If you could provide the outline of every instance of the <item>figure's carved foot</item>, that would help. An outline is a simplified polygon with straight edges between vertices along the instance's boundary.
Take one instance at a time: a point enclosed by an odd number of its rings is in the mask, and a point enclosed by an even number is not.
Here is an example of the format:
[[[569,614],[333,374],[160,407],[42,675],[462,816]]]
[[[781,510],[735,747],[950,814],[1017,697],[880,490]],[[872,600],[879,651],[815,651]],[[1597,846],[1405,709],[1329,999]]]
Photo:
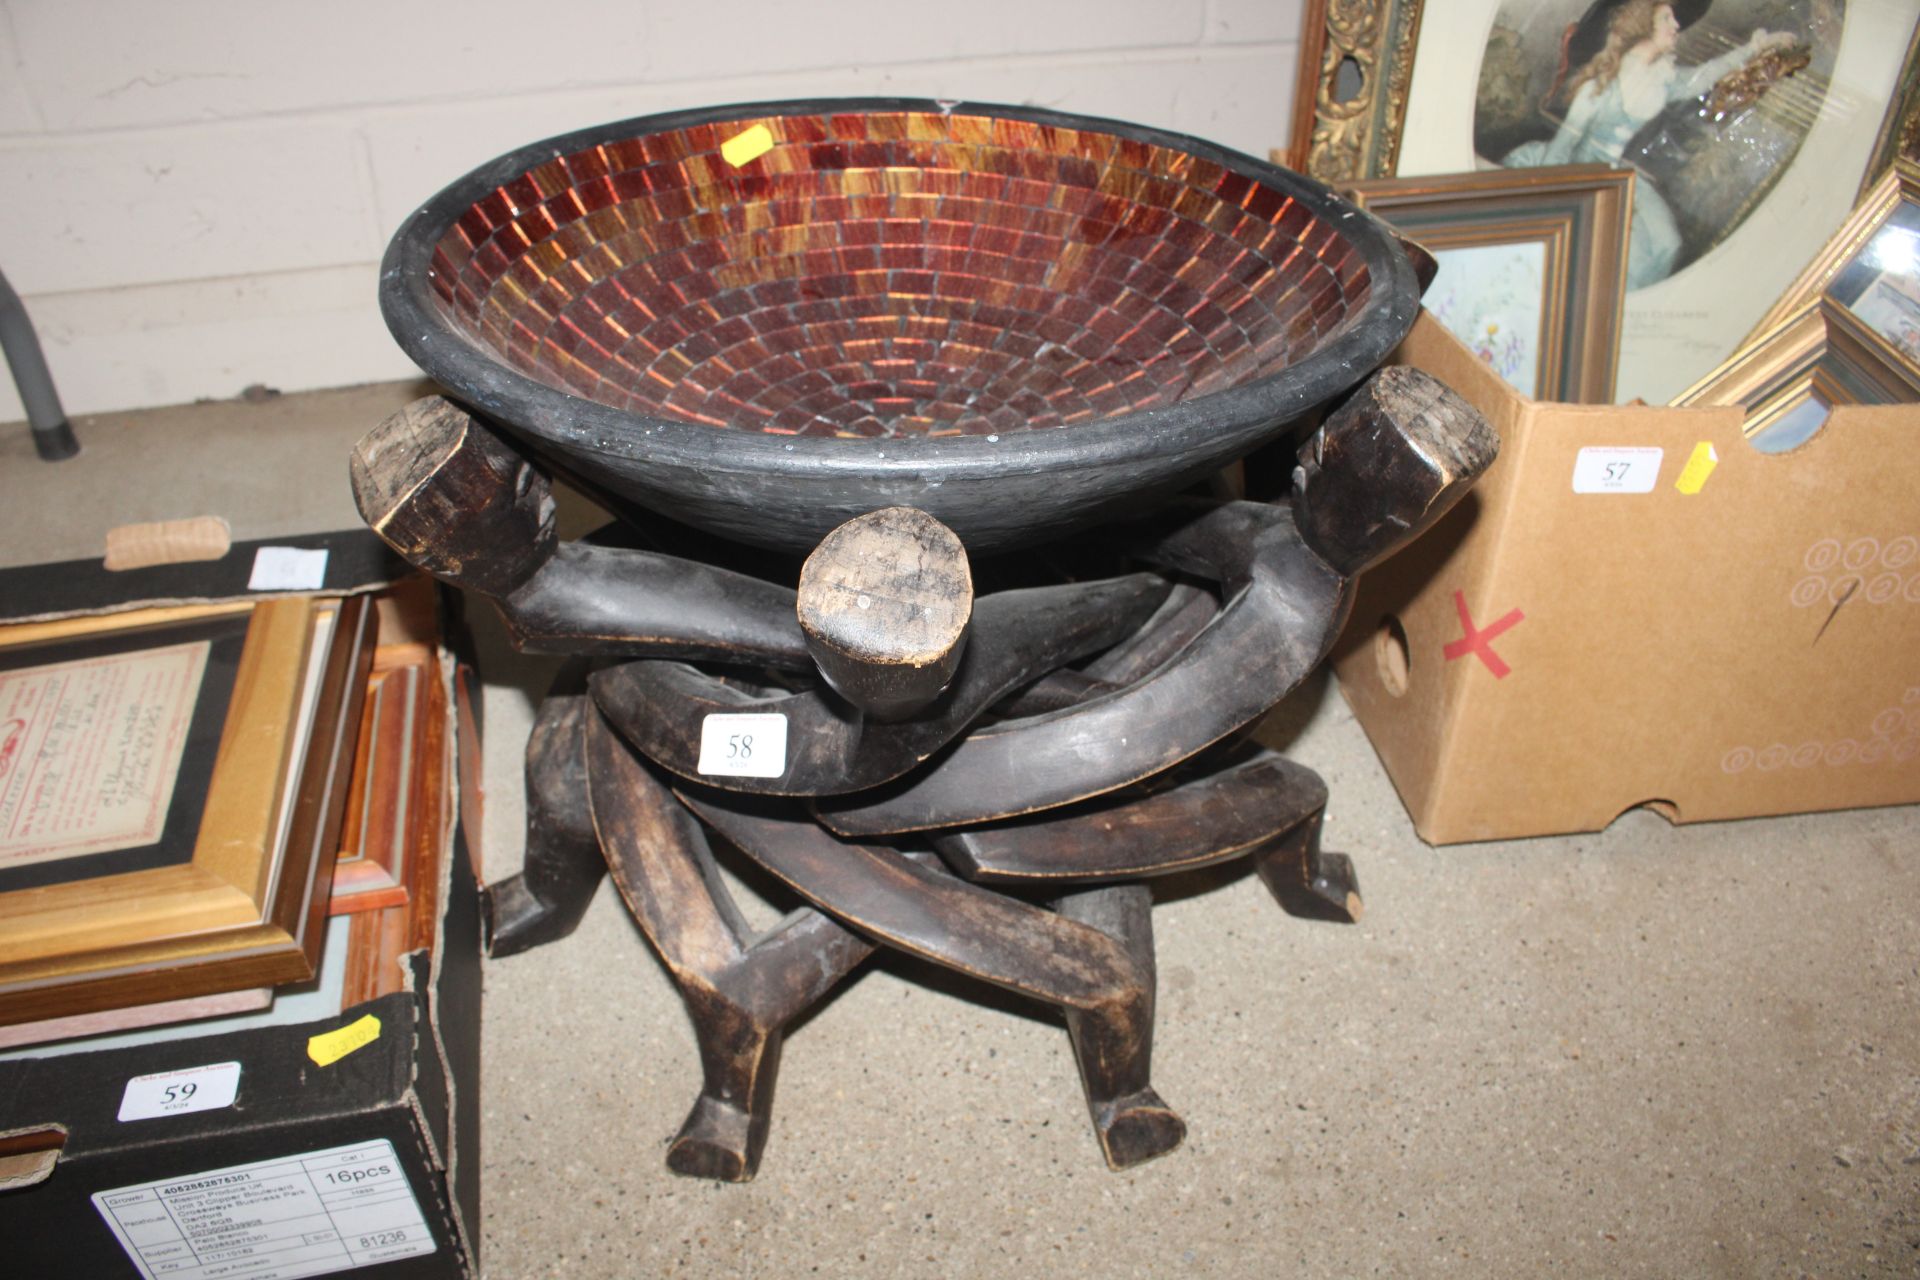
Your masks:
[[[676,1174],[742,1183],[754,1178],[769,1134],[784,1022],[749,1009],[746,1004],[716,991],[702,993],[690,989],[683,992],[697,1032],[704,1069],[703,1088],[668,1150],[667,1165]]]
[[[666,1161],[669,1170],[684,1176],[731,1182],[749,1182],[755,1174],[767,1134],[769,1109],[750,1111],[704,1093],[699,1098],[669,1148]]]
[[[1344,923],[1357,923],[1365,910],[1352,860],[1345,854],[1320,850],[1323,811],[1318,811],[1284,834],[1255,856],[1256,869],[1281,907],[1293,916]]]
[[[593,709],[585,694],[554,692],[542,704],[530,734],[526,755],[526,841],[522,871],[483,889],[488,954],[496,960],[572,934],[588,907],[607,869],[588,814],[584,726]],[[555,688],[565,687],[569,677],[564,671]]]
[[[1109,1167],[1117,1172],[1172,1151],[1183,1141],[1186,1134],[1185,1122],[1149,1087],[1092,1107],[1093,1123]]]
[[[1052,904],[1059,916],[1098,931],[1121,947],[1139,984],[1120,999],[1090,1008],[1066,1007],[1066,1019],[1095,1131],[1110,1169],[1119,1170],[1169,1152],[1185,1138],[1184,1123],[1152,1089],[1149,1080],[1156,993],[1156,969],[1151,917],[1151,891],[1141,883],[1105,886],[1063,896]]]
[[[1342,853],[1322,852],[1307,882],[1307,889],[1319,901],[1324,904],[1331,918],[1343,923],[1358,923],[1365,911],[1354,867],[1350,858]]]

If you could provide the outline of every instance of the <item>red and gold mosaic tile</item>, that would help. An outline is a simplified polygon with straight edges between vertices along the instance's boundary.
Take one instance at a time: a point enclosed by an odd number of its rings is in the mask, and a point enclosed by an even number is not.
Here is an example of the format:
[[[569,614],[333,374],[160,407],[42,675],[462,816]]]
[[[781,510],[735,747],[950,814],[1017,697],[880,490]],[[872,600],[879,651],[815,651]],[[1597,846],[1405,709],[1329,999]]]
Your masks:
[[[988,116],[900,110],[740,119],[610,142],[548,161],[474,202],[438,242],[430,281],[450,322],[528,377],[634,414],[777,433],[850,437],[995,433],[1092,421],[1162,406],[1271,374],[1316,349],[1363,308],[1371,283],[1356,247],[1284,192],[1198,156],[1115,134]],[[726,144],[763,125],[773,146],[730,151]]]

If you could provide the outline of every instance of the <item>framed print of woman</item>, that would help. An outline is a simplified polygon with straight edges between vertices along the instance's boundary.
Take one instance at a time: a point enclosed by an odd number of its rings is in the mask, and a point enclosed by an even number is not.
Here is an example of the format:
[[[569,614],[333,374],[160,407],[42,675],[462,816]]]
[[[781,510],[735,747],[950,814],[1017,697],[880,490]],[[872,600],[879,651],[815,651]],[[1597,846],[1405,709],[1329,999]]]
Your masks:
[[[1581,161],[1631,166],[1637,172],[1635,221],[1616,395],[1666,401],[1718,364],[1847,214],[1920,14],[1920,0],[1450,0],[1446,23],[1423,22],[1411,78],[1397,171],[1403,176]]]
[[[1664,189],[1663,153],[1679,148],[1691,163],[1703,163],[1721,178],[1705,193],[1723,216],[1698,218],[1707,236],[1729,230],[1723,198],[1733,183],[1743,195],[1763,186],[1798,145],[1823,93],[1834,46],[1826,20],[1808,15],[1809,44],[1794,33],[1755,27],[1743,41],[1684,66],[1679,58],[1681,32],[1697,27],[1711,0],[1594,0],[1579,21],[1567,27],[1561,41],[1560,69],[1545,96],[1544,119],[1556,108],[1564,110],[1551,137],[1526,140],[1500,154],[1499,163],[1509,168],[1591,162],[1632,167],[1639,171],[1627,273],[1629,291],[1668,277],[1689,244]],[[1716,120],[1719,137],[1678,139],[1726,77],[1745,74],[1749,107],[1736,121]],[[1490,57],[1483,65],[1481,102],[1475,124],[1500,122],[1500,109],[1512,96],[1499,77],[1514,72]],[[1731,148],[1727,157],[1700,159],[1702,150]],[[1701,42],[1710,50],[1724,41],[1716,32]],[[1499,128],[1475,128],[1497,145]],[[1780,110],[1755,111],[1763,97]],[[1679,108],[1672,123],[1655,123]],[[1810,40],[1819,42],[1818,68]]]

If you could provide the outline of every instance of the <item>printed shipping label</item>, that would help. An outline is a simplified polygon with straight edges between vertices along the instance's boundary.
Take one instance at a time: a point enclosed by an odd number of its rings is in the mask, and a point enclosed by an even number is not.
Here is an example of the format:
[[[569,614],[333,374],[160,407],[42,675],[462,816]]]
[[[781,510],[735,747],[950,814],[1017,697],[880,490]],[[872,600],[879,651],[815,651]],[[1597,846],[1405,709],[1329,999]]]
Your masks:
[[[390,1141],[383,1139],[95,1193],[93,1202],[145,1280],[289,1280],[344,1271],[434,1251],[437,1247]]]
[[[225,1108],[232,1105],[236,1097],[241,1071],[240,1062],[227,1062],[182,1070],[150,1074],[130,1079],[125,1088],[117,1119],[122,1122]]]
[[[1581,494],[1598,493],[1620,493],[1643,494],[1651,492],[1656,485],[1663,457],[1663,449],[1656,447],[1583,447],[1578,453],[1572,479],[1573,492]]]
[[[778,713],[732,714],[708,714],[703,720],[698,772],[704,775],[769,778],[781,777],[787,772],[786,756],[787,718]]]

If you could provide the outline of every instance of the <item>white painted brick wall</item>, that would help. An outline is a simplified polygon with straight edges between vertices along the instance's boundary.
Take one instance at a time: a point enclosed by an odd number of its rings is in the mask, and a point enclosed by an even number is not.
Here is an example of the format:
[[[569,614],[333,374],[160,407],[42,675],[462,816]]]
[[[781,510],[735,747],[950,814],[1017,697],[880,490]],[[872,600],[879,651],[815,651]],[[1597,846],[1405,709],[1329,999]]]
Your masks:
[[[474,164],[543,136],[616,118],[681,107],[800,96],[883,94],[1027,103],[1175,128],[1259,155],[1286,139],[1302,0],[813,0],[673,0],[433,0],[0,0],[0,268],[27,301],[67,409],[74,414],[229,396],[256,382],[290,390],[406,376],[415,371],[388,339],[375,302],[376,263],[392,230],[415,205]],[[0,380],[0,422],[23,416],[10,380]]]

